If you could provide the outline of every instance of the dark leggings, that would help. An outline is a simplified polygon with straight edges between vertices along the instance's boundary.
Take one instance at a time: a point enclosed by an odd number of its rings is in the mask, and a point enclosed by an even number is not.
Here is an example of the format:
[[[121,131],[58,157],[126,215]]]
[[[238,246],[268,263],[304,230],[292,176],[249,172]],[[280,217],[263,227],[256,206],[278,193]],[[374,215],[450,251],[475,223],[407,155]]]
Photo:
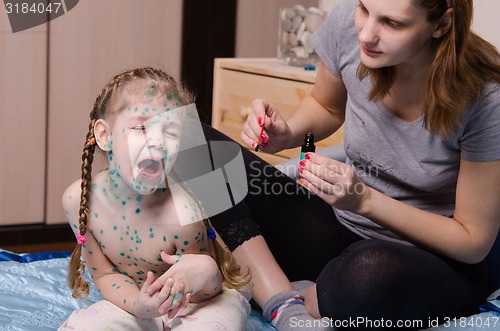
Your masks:
[[[447,318],[466,316],[476,313],[479,305],[486,297],[486,268],[484,263],[469,265],[430,253],[424,249],[383,240],[363,239],[346,228],[338,220],[331,206],[298,185],[291,179],[247,150],[242,148],[247,174],[249,192],[243,201],[229,210],[211,218],[212,223],[231,251],[247,240],[260,234],[264,237],[279,265],[291,281],[307,279],[317,282],[318,303],[321,316],[335,319],[337,326],[352,327],[363,329],[403,328],[400,323],[414,324],[405,326],[409,329],[418,329],[432,326],[429,322],[445,322]],[[207,126],[203,126],[207,140],[231,140],[224,135]]]

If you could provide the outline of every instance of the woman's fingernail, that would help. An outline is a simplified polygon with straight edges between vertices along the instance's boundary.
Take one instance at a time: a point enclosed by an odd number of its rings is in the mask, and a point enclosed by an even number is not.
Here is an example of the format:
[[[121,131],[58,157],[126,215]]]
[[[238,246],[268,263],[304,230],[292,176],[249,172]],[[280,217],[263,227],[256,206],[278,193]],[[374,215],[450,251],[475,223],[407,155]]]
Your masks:
[[[269,145],[267,143],[263,142],[262,141],[260,145],[264,148],[265,148]]]
[[[254,148],[256,147],[256,143],[255,142],[251,144],[251,147]]]
[[[265,143],[267,143],[268,139],[268,137],[264,135],[261,135],[261,141]]]
[[[305,167],[307,162],[306,160],[301,160],[299,164],[301,167]]]
[[[302,174],[304,169],[300,167],[298,169],[299,174]]]
[[[307,160],[311,159],[311,154],[310,153],[306,153],[305,155],[305,159],[307,159]]]
[[[261,126],[263,123],[263,119],[264,118],[260,117],[259,116],[258,121],[259,126]]]

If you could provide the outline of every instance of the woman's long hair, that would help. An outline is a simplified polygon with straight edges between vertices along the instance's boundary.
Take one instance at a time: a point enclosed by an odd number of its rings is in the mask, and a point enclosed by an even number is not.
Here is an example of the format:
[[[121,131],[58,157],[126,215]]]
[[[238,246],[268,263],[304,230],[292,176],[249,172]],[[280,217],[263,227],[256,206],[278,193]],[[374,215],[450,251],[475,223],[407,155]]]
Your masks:
[[[500,83],[500,55],[494,46],[471,31],[471,26],[473,14],[473,0],[456,0],[452,1],[453,20],[450,30],[442,37],[434,42],[435,51],[433,60],[428,72],[425,93],[423,103],[423,119],[425,127],[432,133],[447,136],[459,125],[469,105],[480,98],[484,88],[487,82]],[[371,69],[360,63],[358,70],[358,76],[360,80],[370,75],[373,86],[368,98],[373,101],[379,101],[389,93],[395,77],[395,67]],[[420,6],[427,11],[427,19],[429,23],[437,22],[448,9],[446,0],[413,0],[416,6]]]

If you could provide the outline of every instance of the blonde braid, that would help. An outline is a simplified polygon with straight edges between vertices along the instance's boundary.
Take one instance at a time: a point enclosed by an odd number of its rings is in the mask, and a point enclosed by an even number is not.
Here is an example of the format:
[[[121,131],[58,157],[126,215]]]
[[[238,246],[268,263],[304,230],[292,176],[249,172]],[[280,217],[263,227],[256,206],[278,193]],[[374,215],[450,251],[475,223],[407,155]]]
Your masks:
[[[241,274],[241,267],[236,261],[234,257],[230,251],[226,248],[221,245],[216,239],[209,239],[209,245],[211,241],[213,250],[214,258],[224,279],[227,284],[227,287],[235,289],[239,291],[247,289],[250,283],[251,279],[251,274],[248,268],[245,274]],[[206,229],[213,229],[209,219],[205,218],[203,221]]]
[[[95,101],[90,117],[90,121],[84,145],[82,157],[81,176],[81,189],[79,215],[79,224],[77,238],[79,238],[78,242],[70,258],[68,273],[68,285],[73,291],[72,296],[81,299],[87,296],[89,292],[89,285],[83,277],[85,270],[85,265],[81,258],[81,253],[82,247],[86,240],[86,236],[89,211],[89,205],[92,182],[92,165],[94,158],[95,148],[96,144],[94,132],[94,126],[97,119],[104,117],[106,110],[105,106],[111,95],[117,82],[114,80],[107,84]]]
[[[247,289],[251,280],[251,271],[247,268],[246,274],[241,274],[241,266],[236,261],[234,257],[230,251],[219,243],[216,238],[213,239],[207,238],[211,249],[210,252],[217,264],[225,282],[227,283],[227,287],[235,289],[239,291]],[[196,196],[186,185],[181,179],[179,173],[173,169],[171,171],[176,180],[195,202],[200,210],[201,215],[203,218],[203,222],[206,230],[211,229],[213,230],[213,227],[203,208],[201,201],[198,200]]]
[[[87,230],[87,226],[89,211],[89,205],[92,177],[92,169],[93,157],[95,149],[95,144],[94,129],[95,119],[92,119],[89,125],[89,130],[87,134],[82,156],[82,162],[81,191],[79,215],[79,235],[85,238]],[[71,289],[73,289],[73,297],[78,298],[82,298],[88,295],[89,291],[89,286],[83,277],[85,266],[81,259],[81,250],[84,240],[76,246],[71,256],[70,261],[68,277],[68,283]]]

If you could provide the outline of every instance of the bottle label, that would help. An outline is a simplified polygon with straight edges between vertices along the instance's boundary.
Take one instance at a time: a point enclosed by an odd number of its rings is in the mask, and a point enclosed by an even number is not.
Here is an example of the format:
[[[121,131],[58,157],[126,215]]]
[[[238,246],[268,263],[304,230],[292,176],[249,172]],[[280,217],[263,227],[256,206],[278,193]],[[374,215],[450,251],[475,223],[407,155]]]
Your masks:
[[[305,154],[308,152],[301,152],[300,157],[300,161],[305,160]]]

